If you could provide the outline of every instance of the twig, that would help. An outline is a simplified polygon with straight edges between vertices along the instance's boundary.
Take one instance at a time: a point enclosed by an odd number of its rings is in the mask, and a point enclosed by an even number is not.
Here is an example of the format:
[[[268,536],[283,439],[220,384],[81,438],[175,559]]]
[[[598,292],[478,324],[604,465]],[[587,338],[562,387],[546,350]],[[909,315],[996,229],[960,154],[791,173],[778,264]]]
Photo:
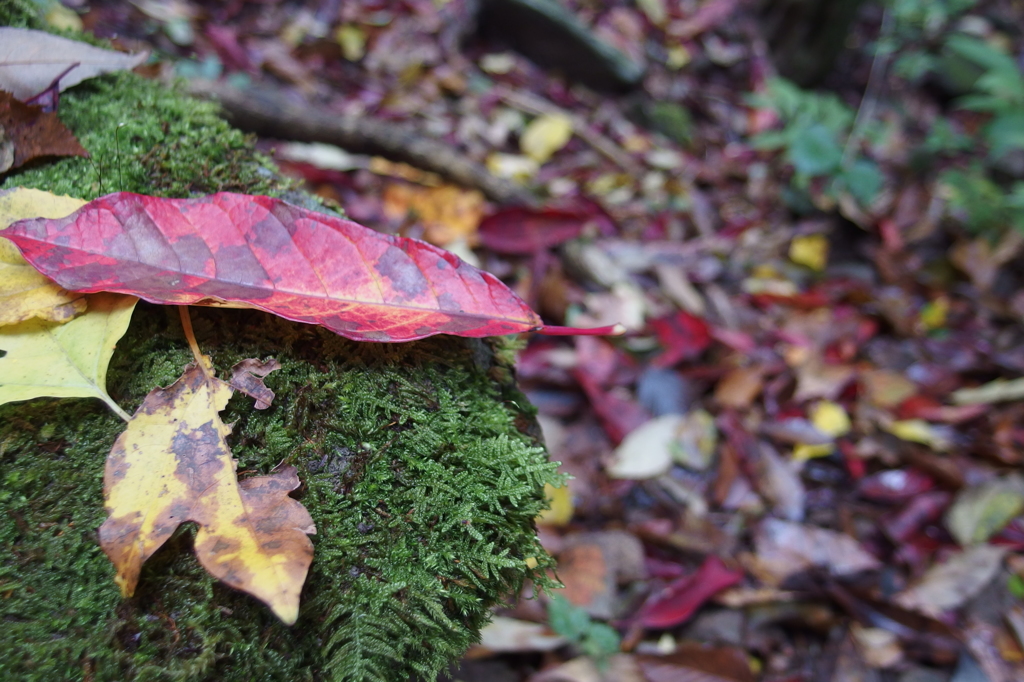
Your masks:
[[[529,93],[520,92],[498,85],[492,91],[507,104],[517,109],[533,115],[555,114],[567,117],[572,123],[573,132],[597,151],[634,177],[640,177],[644,171],[630,156],[610,139],[594,130],[584,118],[569,112],[543,99]]]
[[[437,173],[458,184],[479,189],[496,203],[530,205],[536,203],[530,193],[509,181],[494,176],[483,167],[447,145],[428,138],[411,127],[372,118],[344,116],[313,106],[301,106],[290,103],[282,93],[266,89],[241,90],[218,82],[196,80],[190,82],[189,91],[195,95],[218,100],[234,125],[261,135],[283,139],[334,144],[352,152],[377,154]]]

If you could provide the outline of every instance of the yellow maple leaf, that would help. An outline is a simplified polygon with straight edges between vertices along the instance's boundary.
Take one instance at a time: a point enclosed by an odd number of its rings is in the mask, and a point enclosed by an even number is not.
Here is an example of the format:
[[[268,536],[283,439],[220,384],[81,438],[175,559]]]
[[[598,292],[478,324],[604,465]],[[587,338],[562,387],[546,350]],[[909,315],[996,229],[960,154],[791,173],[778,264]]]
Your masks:
[[[54,322],[66,322],[85,310],[86,302],[82,294],[67,291],[37,271],[22,258],[21,254],[10,240],[0,238],[0,326],[16,324],[34,318]],[[38,190],[25,188],[17,188],[0,192],[0,229],[4,229],[14,222],[22,219],[39,217],[56,219],[68,216],[87,202],[80,199],[52,194]]]
[[[152,390],[116,441],[108,457],[104,477],[104,489],[108,518],[99,530],[101,546],[117,569],[116,581],[125,597],[134,594],[142,564],[168,539],[181,522],[193,521],[200,524],[194,547],[200,563],[215,577],[264,601],[283,622],[293,624],[298,617],[299,595],[313,557],[313,547],[307,535],[317,532],[307,509],[287,494],[300,485],[294,467],[239,482],[236,477],[236,463],[225,439],[231,430],[218,416],[232,394],[231,386],[213,376],[208,358],[203,357],[204,367],[193,363],[172,386]]]
[[[87,296],[89,312],[63,324],[33,319],[17,324],[0,327],[0,349],[7,352],[0,360],[0,404],[42,397],[94,397],[102,400],[125,420],[128,416],[105,391],[107,367],[117,342],[127,329],[137,298],[119,294],[101,293]]]

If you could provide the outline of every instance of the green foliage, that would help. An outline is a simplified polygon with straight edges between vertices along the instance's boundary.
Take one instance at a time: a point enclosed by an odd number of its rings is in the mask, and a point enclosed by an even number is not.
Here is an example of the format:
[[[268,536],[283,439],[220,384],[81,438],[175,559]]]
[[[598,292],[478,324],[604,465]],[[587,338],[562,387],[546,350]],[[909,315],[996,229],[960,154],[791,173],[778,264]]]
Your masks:
[[[621,639],[617,631],[606,624],[593,621],[585,610],[573,605],[561,595],[555,595],[548,604],[549,626],[557,633],[579,647],[585,655],[592,657],[600,669],[607,665],[609,657],[619,651]]]
[[[863,205],[869,205],[881,189],[883,178],[876,164],[860,153],[850,154],[845,151],[855,120],[855,113],[832,93],[820,94],[803,90],[791,82],[781,78],[768,81],[766,93],[749,97],[754,106],[772,108],[783,122],[783,130],[762,132],[753,138],[752,143],[757,149],[782,150],[784,159],[794,168],[793,184],[799,189],[806,190],[815,179],[827,181],[826,193],[833,195],[846,190]],[[874,134],[875,130],[867,130],[868,136]]]
[[[948,170],[942,174],[941,180],[947,189],[950,207],[972,233],[993,236],[998,236],[1009,227],[1024,231],[1024,182],[1016,182],[1008,193],[990,178],[979,164],[975,164],[968,171]]]

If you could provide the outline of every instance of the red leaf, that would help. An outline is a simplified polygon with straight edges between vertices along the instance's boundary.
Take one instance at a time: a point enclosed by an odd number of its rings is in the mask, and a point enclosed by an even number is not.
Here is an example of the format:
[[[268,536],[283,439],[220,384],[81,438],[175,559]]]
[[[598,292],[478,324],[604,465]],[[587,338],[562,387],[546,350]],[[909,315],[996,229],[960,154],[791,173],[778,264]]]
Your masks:
[[[579,236],[586,222],[594,217],[592,214],[560,210],[548,210],[540,211],[524,208],[509,208],[489,216],[479,223],[478,232],[481,245],[498,253],[521,255],[534,253],[552,247]]]
[[[69,130],[61,122],[55,113],[45,113],[41,107],[27,105],[16,99],[8,92],[0,91],[0,128],[12,145],[5,154],[5,142],[0,139],[0,174],[19,167],[35,158],[50,156],[77,156],[88,157],[88,153]]]
[[[71,291],[110,291],[131,294],[159,304],[192,304],[212,300],[244,303],[291,320],[322,325],[353,340],[406,341],[441,333],[478,337],[538,330],[542,321],[527,305],[495,277],[469,266],[451,253],[416,240],[379,234],[350,221],[302,209],[273,198],[224,193],[195,199],[164,199],[128,193],[117,193],[97,199],[70,216],[57,220],[36,219],[18,222],[3,232],[36,268]]]
[[[678,579],[653,596],[642,608],[639,615],[641,624],[647,628],[671,628],[685,621],[706,601],[719,592],[740,582],[744,573],[727,568],[718,557],[709,556],[695,574]]]
[[[652,320],[650,324],[665,349],[663,353],[654,359],[653,364],[660,367],[670,367],[681,361],[696,359],[711,343],[710,329],[705,321],[684,311],[680,311],[673,315]]]

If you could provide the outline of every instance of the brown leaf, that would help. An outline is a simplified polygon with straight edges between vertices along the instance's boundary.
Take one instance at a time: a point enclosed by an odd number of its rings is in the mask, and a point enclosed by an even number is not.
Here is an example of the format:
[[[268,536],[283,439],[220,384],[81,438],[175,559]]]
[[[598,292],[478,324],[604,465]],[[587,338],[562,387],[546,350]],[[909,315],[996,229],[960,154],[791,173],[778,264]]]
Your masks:
[[[255,408],[259,410],[267,409],[271,404],[275,396],[274,392],[263,383],[262,379],[272,372],[281,368],[280,362],[272,358],[266,361],[249,358],[236,363],[231,369],[231,375],[227,382],[232,388],[243,393],[256,401]]]
[[[55,113],[44,113],[41,107],[27,105],[19,101],[9,92],[0,91],[0,162],[7,165],[0,165],[0,174],[15,169],[36,158],[48,156],[74,156],[89,157],[88,153],[69,130],[61,123]],[[4,153],[4,147],[10,149],[9,153]]]
[[[755,367],[740,367],[732,370],[721,379],[716,388],[714,396],[715,401],[724,407],[729,407],[737,409],[744,409],[748,407],[760,392],[763,386],[762,369]]]
[[[708,647],[696,644],[683,643],[673,653],[666,656],[655,656],[643,655],[635,657],[648,682],[754,682],[755,677],[752,672],[745,653],[741,649],[730,647]]]

